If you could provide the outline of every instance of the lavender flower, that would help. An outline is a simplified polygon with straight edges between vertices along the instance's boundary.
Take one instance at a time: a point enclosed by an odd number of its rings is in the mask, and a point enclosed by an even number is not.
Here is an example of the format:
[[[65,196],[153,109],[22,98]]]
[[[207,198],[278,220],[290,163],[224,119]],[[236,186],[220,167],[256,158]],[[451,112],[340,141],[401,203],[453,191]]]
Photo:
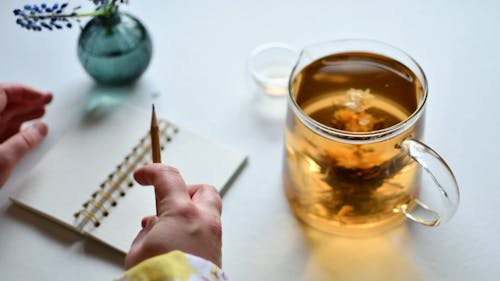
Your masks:
[[[13,12],[17,18],[16,23],[27,30],[40,31],[43,29],[49,30],[60,29],[64,27],[71,28],[72,26],[71,19],[78,15],[75,11],[79,8],[77,7],[67,12],[68,3],[63,3],[61,4],[57,3],[50,5],[44,3],[40,5],[26,5],[21,9],[15,9]]]
[[[75,22],[80,23],[80,18],[90,16],[100,16],[104,17],[112,15],[118,7],[118,4],[127,4],[129,0],[90,0],[97,6],[95,11],[87,13],[76,13],[82,7],[78,6],[71,9],[69,7],[69,3],[60,3],[48,4],[44,3],[40,5],[33,4],[35,5],[26,4],[23,8],[15,9],[13,12],[16,19],[16,23],[23,28],[34,31],[51,30],[67,28],[72,28]]]

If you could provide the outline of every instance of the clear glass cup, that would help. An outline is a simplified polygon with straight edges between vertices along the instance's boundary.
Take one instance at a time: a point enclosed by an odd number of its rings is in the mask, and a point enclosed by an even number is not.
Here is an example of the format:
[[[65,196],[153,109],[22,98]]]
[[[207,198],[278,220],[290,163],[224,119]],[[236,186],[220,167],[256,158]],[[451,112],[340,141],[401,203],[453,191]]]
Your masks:
[[[286,44],[277,42],[271,42],[256,47],[251,53],[248,62],[248,70],[253,80],[260,92],[270,97],[284,97],[288,92],[288,80],[298,56],[298,52],[292,47]]]
[[[283,167],[283,181],[288,200],[296,216],[305,223],[323,231],[350,236],[361,236],[380,232],[400,224],[406,219],[428,226],[437,226],[451,218],[459,205],[459,191],[455,177],[446,162],[433,150],[422,142],[424,122],[424,113],[428,92],[426,77],[418,64],[407,54],[401,50],[383,43],[369,40],[340,40],[309,46],[302,50],[289,80],[288,110],[285,131],[285,149]],[[380,127],[382,121],[391,125]],[[430,179],[430,183],[425,183],[424,178]]]

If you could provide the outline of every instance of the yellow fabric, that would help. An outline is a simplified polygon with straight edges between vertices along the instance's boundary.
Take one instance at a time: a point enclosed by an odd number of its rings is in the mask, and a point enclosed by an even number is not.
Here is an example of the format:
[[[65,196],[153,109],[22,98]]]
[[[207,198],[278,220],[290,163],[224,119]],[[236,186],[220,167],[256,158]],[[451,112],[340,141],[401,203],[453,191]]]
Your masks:
[[[189,264],[186,254],[180,251],[173,251],[166,254],[161,255],[145,260],[132,268],[125,273],[126,280],[135,281],[145,281],[168,280],[188,281],[190,276],[196,272]]]
[[[221,269],[211,262],[201,258],[179,251],[173,251],[168,253],[147,259],[125,272],[123,276],[115,281],[229,281],[229,279]]]

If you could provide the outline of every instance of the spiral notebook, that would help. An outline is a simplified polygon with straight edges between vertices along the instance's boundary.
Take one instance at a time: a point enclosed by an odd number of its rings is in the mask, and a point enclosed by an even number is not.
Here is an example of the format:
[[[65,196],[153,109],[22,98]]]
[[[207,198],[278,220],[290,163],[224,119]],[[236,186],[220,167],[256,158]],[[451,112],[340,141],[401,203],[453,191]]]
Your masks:
[[[151,150],[149,132],[150,112],[143,112],[129,106],[121,106],[107,110],[95,112],[86,116],[57,143],[34,169],[12,197],[13,201],[31,210],[83,234],[98,240],[124,253],[128,251],[133,240],[141,228],[140,224],[142,217],[155,214],[155,198],[153,188],[140,186],[133,179],[132,175],[135,168],[146,163],[151,163]],[[222,192],[239,172],[246,160],[246,156],[223,145],[204,138],[176,125],[168,120],[160,118],[159,122],[163,163],[177,167],[187,183],[210,183]]]

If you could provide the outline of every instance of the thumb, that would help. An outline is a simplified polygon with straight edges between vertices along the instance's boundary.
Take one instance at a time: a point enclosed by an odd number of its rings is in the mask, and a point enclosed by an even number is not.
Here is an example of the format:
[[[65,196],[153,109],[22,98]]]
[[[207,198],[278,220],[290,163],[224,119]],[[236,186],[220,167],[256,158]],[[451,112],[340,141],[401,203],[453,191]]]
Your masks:
[[[44,139],[48,132],[48,128],[46,124],[42,122],[36,122],[27,128],[21,131],[5,141],[0,146],[0,152],[8,159],[10,163],[15,164],[23,157],[33,148],[36,146]]]

